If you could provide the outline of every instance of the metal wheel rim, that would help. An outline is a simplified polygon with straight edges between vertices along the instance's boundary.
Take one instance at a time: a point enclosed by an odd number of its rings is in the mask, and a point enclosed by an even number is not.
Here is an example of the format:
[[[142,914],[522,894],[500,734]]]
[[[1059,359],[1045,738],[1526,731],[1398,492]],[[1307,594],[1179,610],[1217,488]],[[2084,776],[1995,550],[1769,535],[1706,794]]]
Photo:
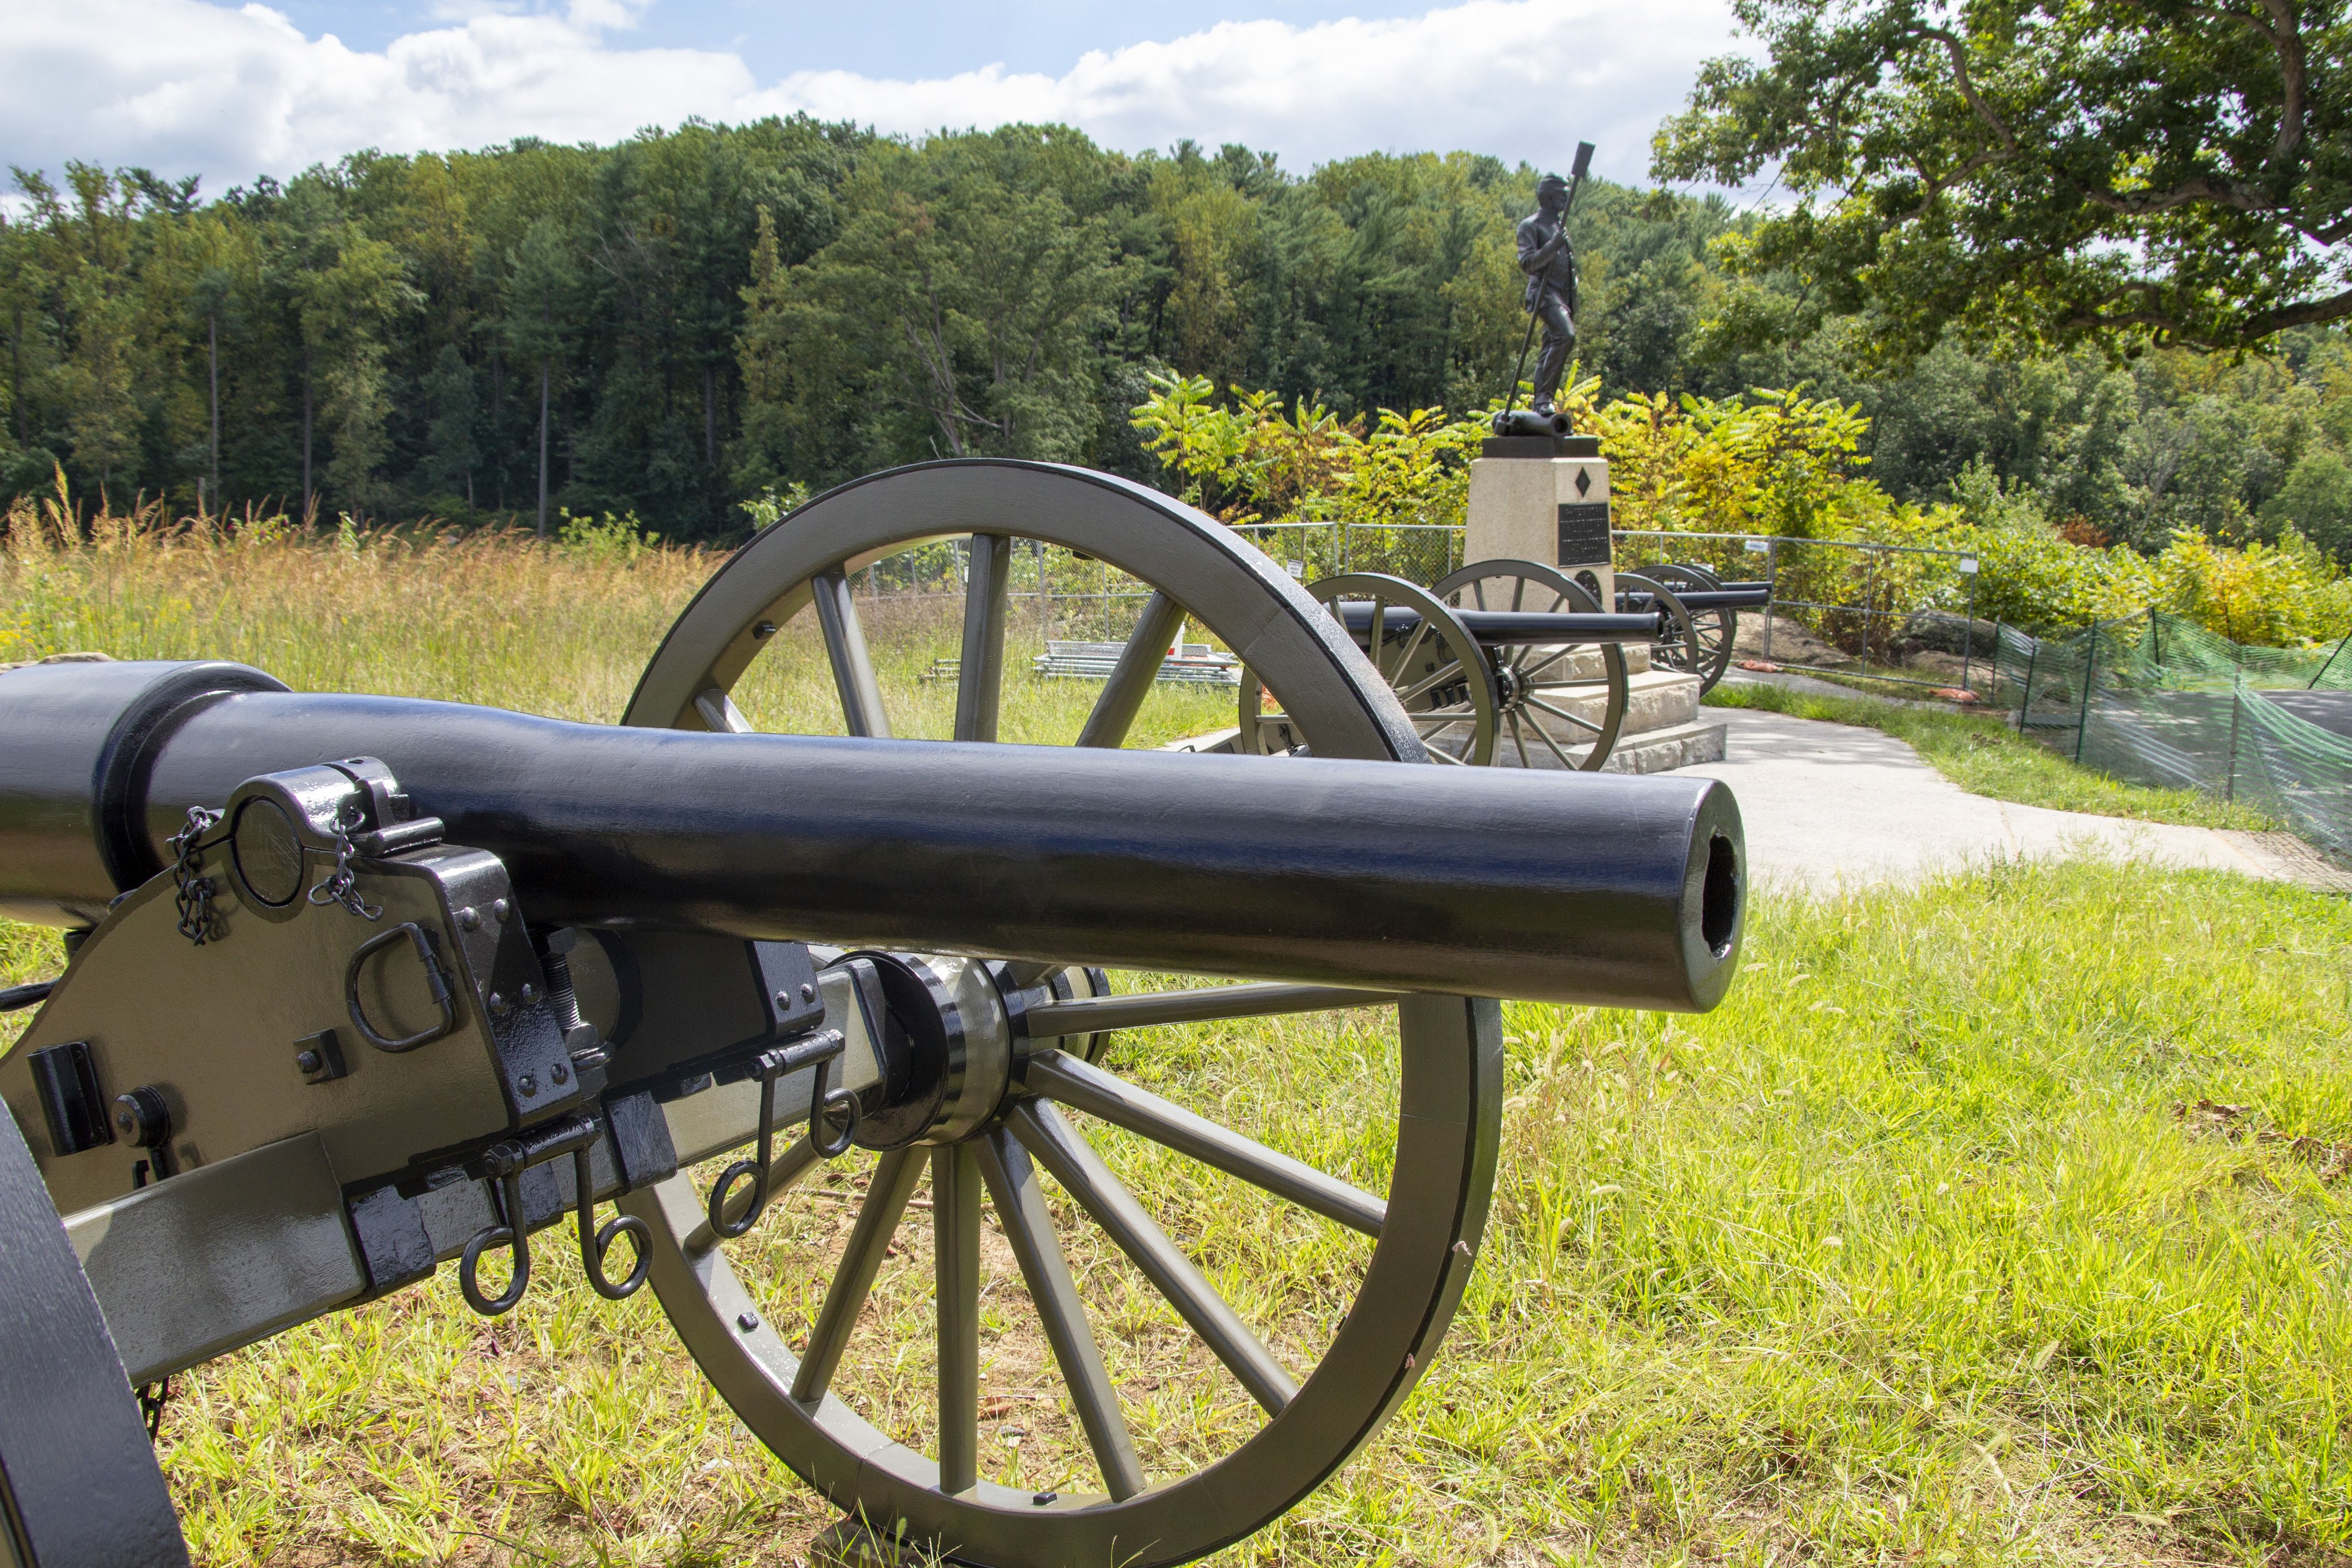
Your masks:
[[[1723,580],[1710,569],[1695,562],[1660,563],[1643,565],[1636,570],[1643,574],[1665,583],[1671,588],[1677,587],[1674,578],[1679,574],[1688,580],[1687,586],[1695,590],[1720,590]]]
[[[653,1287],[688,1350],[744,1424],[800,1476],[845,1511],[967,1562],[990,1564],[1151,1564],[1186,1561],[1250,1534],[1305,1497],[1378,1428],[1425,1370],[1471,1272],[1483,1228],[1499,1138],[1501,1066],[1499,1009],[1492,1000],[1412,996],[1399,1001],[1398,1144],[1386,1217],[1357,1295],[1325,1352],[1281,1413],[1217,1461],[1124,1500],[1063,1498],[1040,1507],[1030,1493],[986,1483],[951,1497],[938,1491],[939,1462],[891,1440],[830,1393],[812,1406],[790,1396],[798,1358],[770,1327],[709,1231],[704,1199],[686,1173],[624,1201],[654,1232]],[[730,710],[720,698],[751,661],[740,651],[751,628],[811,601],[806,580],[820,568],[922,538],[1001,528],[1083,549],[1166,589],[1165,572],[1189,584],[1182,608],[1274,675],[1322,755],[1417,759],[1422,747],[1369,663],[1301,588],[1216,521],[1157,494],[1100,475],[1042,465],[965,461],[896,471],[827,493],[740,549],[681,616],[648,668],[624,723],[709,728]]]
[[[1397,696],[1433,762],[1485,767],[1494,761],[1502,723],[1501,706],[1486,653],[1446,603],[1415,583],[1388,574],[1349,573],[1319,580],[1306,590],[1339,623],[1342,601],[1370,600],[1384,622],[1388,608],[1410,610],[1422,618],[1419,628],[1387,653],[1375,640],[1366,655],[1390,690]],[[1260,713],[1262,686],[1253,667],[1244,666],[1239,695],[1239,717],[1244,747],[1268,750],[1266,738],[1286,722],[1287,711],[1272,716]],[[1424,708],[1413,705],[1444,690],[1431,685],[1450,672],[1458,672],[1466,695],[1460,703],[1431,701]],[[1442,647],[1445,663],[1435,670],[1416,673],[1408,667],[1427,643]],[[1459,756],[1435,744],[1441,739],[1465,741]]]
[[[1534,608],[1525,603],[1526,585],[1534,582],[1557,597],[1548,610],[1565,608],[1571,612],[1599,612],[1601,607],[1590,591],[1555,568],[1529,560],[1500,559],[1468,564],[1439,580],[1431,590],[1439,599],[1454,603],[1466,591],[1479,602],[1457,608]],[[1614,644],[1600,644],[1606,699],[1601,721],[1589,741],[1586,756],[1571,763],[1564,755],[1559,760],[1581,771],[1600,771],[1605,766],[1621,732],[1630,702],[1630,677],[1622,649]],[[1515,581],[1511,602],[1505,607],[1485,602],[1485,584],[1498,580]],[[1535,660],[1533,647],[1520,647],[1507,657],[1515,676],[1524,675]],[[1547,729],[1539,724],[1529,724],[1542,745],[1550,745]],[[1510,701],[1513,715],[1525,705],[1524,687]],[[1524,732],[1515,735],[1515,747],[1525,757]]]
[[[1723,678],[1736,649],[1738,612],[1730,607],[1689,612],[1695,645],[1703,657],[1698,660],[1703,695]],[[1694,563],[1664,563],[1641,567],[1640,574],[1675,592],[1720,591],[1721,579],[1710,570]]]
[[[1621,595],[1627,591],[1651,594],[1675,629],[1670,637],[1663,637],[1654,645],[1653,663],[1679,673],[1698,674],[1705,689],[1703,648],[1698,640],[1692,614],[1678,595],[1660,582],[1643,575],[1620,571],[1615,579]]]

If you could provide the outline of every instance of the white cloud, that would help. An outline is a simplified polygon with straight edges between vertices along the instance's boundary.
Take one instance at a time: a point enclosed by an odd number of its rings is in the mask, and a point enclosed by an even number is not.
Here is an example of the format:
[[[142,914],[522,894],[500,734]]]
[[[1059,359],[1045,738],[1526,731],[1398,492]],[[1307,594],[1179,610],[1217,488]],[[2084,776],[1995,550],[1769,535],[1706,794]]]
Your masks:
[[[506,12],[493,0],[456,0],[448,25],[404,35],[378,53],[350,49],[332,35],[307,38],[280,14],[257,4],[235,10],[194,0],[36,0],[0,9],[0,54],[12,90],[0,99],[0,142],[13,161],[55,169],[69,157],[205,174],[211,191],[263,172],[283,175],[362,147],[404,151],[488,145],[528,134],[561,141],[607,140],[696,114],[729,121],[797,109],[904,133],[1019,120],[1073,122],[1108,146],[1140,150],[1185,138],[1277,151],[1292,169],[1360,150],[1468,149],[1558,165],[1578,138],[1598,142],[1601,172],[1640,178],[1656,121],[1679,105],[1698,59],[1728,47],[1727,0],[1658,0],[1636,8],[1591,0],[1471,0],[1398,21],[1347,19],[1302,27],[1269,21],[1226,23],[1183,37],[1085,55],[1060,77],[985,68],[924,81],[881,79],[843,71],[804,71],[761,87],[735,53],[634,46],[646,0],[571,0],[563,15]]]
[[[1731,19],[1723,0],[1658,0],[1639,8],[1593,0],[1474,0],[1393,22],[1346,19],[1301,28],[1273,21],[1225,23],[1183,37],[1087,55],[1060,78],[984,69],[929,81],[879,80],[842,72],[798,73],[751,100],[765,107],[870,120],[886,130],[908,131],[1019,120],[1073,122],[1108,144],[1129,149],[1166,145],[1181,137],[1279,151],[1293,168],[1358,152],[1468,149],[1542,164],[1564,164],[1575,140],[1595,141],[1599,172],[1629,180],[1646,174],[1650,137],[1661,117],[1678,107],[1700,59],[1727,47]]]

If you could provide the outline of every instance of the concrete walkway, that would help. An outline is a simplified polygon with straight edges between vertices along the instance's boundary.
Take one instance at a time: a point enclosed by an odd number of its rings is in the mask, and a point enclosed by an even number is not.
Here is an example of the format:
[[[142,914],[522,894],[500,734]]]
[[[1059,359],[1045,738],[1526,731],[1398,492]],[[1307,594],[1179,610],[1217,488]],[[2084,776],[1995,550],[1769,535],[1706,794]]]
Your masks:
[[[2089,852],[2139,858],[2165,865],[2230,870],[2258,877],[2294,880],[2293,870],[2260,849],[2260,836],[2076,813],[2008,803],[1968,793],[1948,780],[1906,744],[1874,729],[1800,719],[1763,711],[1714,708],[1707,713],[1729,723],[1727,759],[1681,770],[1730,783],[1742,807],[1750,866],[1760,882],[1826,891],[1876,883],[1914,881],[1974,860]]]

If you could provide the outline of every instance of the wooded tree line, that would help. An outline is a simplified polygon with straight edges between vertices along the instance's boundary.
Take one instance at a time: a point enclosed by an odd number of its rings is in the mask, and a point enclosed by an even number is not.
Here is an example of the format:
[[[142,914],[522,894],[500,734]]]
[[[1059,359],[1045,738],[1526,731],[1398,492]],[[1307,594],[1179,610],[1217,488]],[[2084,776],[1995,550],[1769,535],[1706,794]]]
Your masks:
[[[1367,155],[1295,173],[1239,147],[1123,155],[1062,127],[1019,127],[904,141],[802,119],[652,133],[604,149],[523,141],[487,152],[398,157],[370,153],[205,200],[196,183],[73,164],[61,186],[20,171],[21,208],[0,230],[0,327],[8,336],[0,486],[45,488],[59,463],[76,487],[233,509],[251,501],[375,519],[537,517],[542,507],[628,513],[673,538],[740,536],[745,498],[935,455],[1000,454],[1078,461],[1164,483],[1129,420],[1156,370],[1325,402],[1342,416],[1482,404],[1507,382],[1525,329],[1510,238],[1538,171],[1471,154]],[[1721,264],[1756,224],[1722,198],[1589,183],[1573,218],[1584,278],[1580,359],[1609,395],[1809,385],[1871,414],[1870,473],[1897,498],[2035,510],[2055,526],[2151,547],[2184,522],[2221,536],[2271,537],[2289,522],[2341,556],[2352,551],[2352,366],[2333,328],[2299,329],[2277,354],[2242,361],[2163,348],[2126,361],[2096,347],[2032,352],[1947,341],[1892,363],[1864,314],[1801,314],[1805,279]]]

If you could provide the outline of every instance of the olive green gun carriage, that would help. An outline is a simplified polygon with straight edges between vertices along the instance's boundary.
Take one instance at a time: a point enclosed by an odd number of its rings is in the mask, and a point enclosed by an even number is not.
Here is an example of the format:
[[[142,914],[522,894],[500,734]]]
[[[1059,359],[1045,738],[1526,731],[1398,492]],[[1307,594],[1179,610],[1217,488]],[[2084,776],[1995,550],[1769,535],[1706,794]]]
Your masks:
[[[1426,755],[1393,691],[1320,604],[1216,521],[1138,486],[1077,469],[959,462],[882,474],[823,496],[737,551],[667,634],[617,728],[412,699],[290,693],[265,672],[228,664],[71,664],[0,674],[0,914],[68,928],[65,973],[0,999],[39,1009],[0,1065],[1,1475],[8,1552],[39,1568],[186,1561],[132,1389],[453,1266],[475,1311],[504,1312],[529,1289],[533,1249],[576,1248],[593,1288],[618,1298],[647,1281],[695,1360],[750,1430],[851,1520],[922,1550],[980,1564],[1154,1564],[1189,1560],[1257,1531],[1318,1485],[1395,1410],[1427,1368],[1475,1261],[1495,1169],[1503,1082],[1498,997],[1703,1011],[1735,973],[1745,902],[1738,808],[1718,782],[1385,765]],[[1311,1166],[1131,1082],[1166,1025],[1341,1008],[1390,1009],[1393,1166],[1381,1192]],[[1109,1126],[1201,1166],[1205,1203],[1234,1178],[1370,1245],[1318,1343],[1270,1345],[1180,1242],[1198,1226],[1122,1185],[1098,1146]],[[1009,562],[1022,538],[1087,553],[1144,580],[1155,595],[1072,747],[996,745]],[[1186,1325],[1250,1417],[1216,1453],[1138,1444],[1055,1215],[1104,1237]],[[850,579],[886,551],[945,537],[971,544],[953,743],[894,740]],[[982,1236],[1010,1248],[1023,1289],[992,1299],[1041,1333],[1094,1473],[1056,1491],[1007,1484],[981,1449]],[[1312,756],[1187,755],[1123,747],[1178,616],[1206,625],[1274,692]],[[901,1356],[933,1386],[920,1420],[861,1402],[837,1376],[878,1272],[927,1174],[935,1312]],[[854,1222],[789,1333],[770,1321],[754,1242],[833,1157],[870,1162]],[[814,616],[846,735],[755,734],[731,693],[800,614]],[[1240,981],[1115,995],[1112,967]]]

